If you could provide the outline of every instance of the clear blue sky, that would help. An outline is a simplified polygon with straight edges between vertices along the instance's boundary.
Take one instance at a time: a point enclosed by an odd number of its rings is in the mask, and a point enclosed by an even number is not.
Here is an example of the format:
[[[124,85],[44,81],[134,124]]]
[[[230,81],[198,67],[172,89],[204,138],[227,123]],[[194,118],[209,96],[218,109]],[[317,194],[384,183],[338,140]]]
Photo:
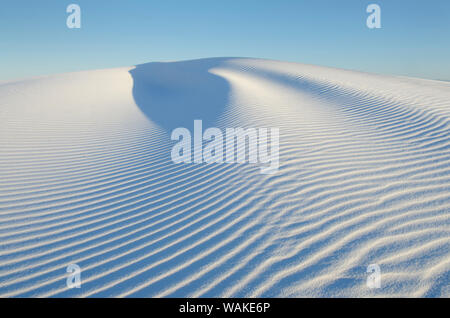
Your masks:
[[[450,0],[308,0],[127,0],[1,0],[0,5],[0,81],[44,74],[132,65],[153,61],[189,59],[206,57],[235,56],[267,58],[375,72],[437,79],[450,80]],[[371,3],[378,3],[382,9],[382,29],[371,30],[366,27],[366,6]],[[66,27],[66,7],[72,3],[80,5],[82,12],[82,29],[72,31]]]

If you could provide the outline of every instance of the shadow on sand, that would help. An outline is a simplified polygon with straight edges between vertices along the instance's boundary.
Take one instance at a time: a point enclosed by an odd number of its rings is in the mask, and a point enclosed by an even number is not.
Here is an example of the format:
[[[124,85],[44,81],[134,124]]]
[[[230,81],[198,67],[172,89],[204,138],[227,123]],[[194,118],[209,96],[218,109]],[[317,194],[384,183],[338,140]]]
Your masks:
[[[230,89],[228,82],[219,76],[212,74],[210,70],[223,64],[228,59],[220,58],[176,62],[157,62],[138,65],[130,73],[134,81],[133,96],[136,103],[141,110],[150,120],[169,132],[178,127],[185,127],[192,130],[194,120],[199,119],[203,120],[204,127],[213,127],[219,116],[223,113],[228,102]]]

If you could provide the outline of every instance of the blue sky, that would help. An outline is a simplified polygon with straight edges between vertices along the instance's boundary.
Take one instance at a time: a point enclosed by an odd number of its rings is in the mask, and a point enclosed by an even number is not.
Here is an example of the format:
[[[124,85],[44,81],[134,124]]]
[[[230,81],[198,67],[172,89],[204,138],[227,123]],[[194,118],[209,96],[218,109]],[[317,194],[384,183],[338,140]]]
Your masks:
[[[206,57],[235,56],[269,58],[372,72],[403,75],[435,79],[450,80],[450,0],[374,0],[370,1],[358,0],[169,0],[38,0],[2,0],[0,4],[0,81],[45,74],[132,65],[155,61],[190,59]],[[366,27],[366,6],[372,3],[380,4],[382,11],[382,29],[372,30]],[[82,12],[82,28],[78,30],[68,29],[66,25],[66,7],[72,3],[80,5]]]

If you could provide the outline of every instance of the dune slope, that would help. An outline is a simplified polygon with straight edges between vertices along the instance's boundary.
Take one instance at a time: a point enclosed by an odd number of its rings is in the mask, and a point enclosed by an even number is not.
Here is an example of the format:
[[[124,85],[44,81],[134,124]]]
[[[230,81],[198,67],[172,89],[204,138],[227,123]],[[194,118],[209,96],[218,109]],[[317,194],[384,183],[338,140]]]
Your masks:
[[[0,84],[0,296],[5,297],[134,297],[199,297],[406,296],[450,297],[450,83],[370,74],[292,63],[253,59],[219,58],[181,62],[153,63],[132,67],[57,75]],[[258,166],[250,164],[175,165],[171,160],[171,130],[180,126],[192,129],[193,119],[201,119],[207,127],[278,127],[280,131],[280,170],[274,175],[261,174]],[[66,285],[66,266],[77,263],[82,269],[82,288],[69,290]],[[379,264],[381,271],[382,288],[372,289],[366,286],[369,264]]]

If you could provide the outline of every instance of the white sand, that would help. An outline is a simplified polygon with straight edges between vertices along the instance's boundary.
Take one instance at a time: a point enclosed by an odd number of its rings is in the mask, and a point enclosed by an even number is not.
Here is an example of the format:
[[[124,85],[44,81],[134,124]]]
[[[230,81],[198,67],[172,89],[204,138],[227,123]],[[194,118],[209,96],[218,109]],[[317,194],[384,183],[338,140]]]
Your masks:
[[[147,64],[135,67],[73,73],[0,84],[0,296],[78,297],[144,296],[244,297],[358,296],[450,296],[450,83],[370,74],[291,63],[252,59],[222,59]],[[170,159],[170,129],[191,124],[194,119],[203,119],[206,125],[220,127],[278,127],[280,131],[280,171],[274,175],[262,175],[256,165],[174,165]],[[66,266],[74,263],[82,267],[82,288],[68,290],[66,286]],[[366,286],[366,267],[376,263],[381,267],[382,289],[371,289]]]

